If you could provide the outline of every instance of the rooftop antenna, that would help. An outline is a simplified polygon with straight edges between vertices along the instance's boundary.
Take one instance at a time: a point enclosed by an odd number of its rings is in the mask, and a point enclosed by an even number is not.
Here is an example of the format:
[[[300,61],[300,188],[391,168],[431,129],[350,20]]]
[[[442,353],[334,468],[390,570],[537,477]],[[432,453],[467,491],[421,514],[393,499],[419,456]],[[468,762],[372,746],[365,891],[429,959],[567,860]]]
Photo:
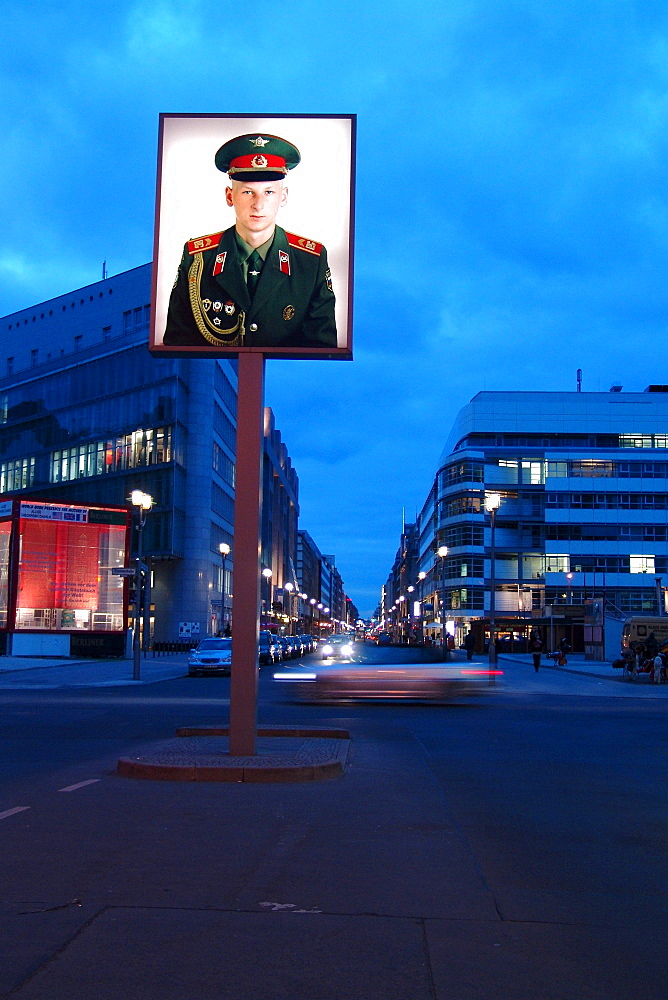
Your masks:
[[[582,369],[578,367],[576,376],[577,380],[577,392],[582,392]]]
[[[107,277],[107,269],[106,260],[104,260],[102,266],[102,280],[105,280]]]

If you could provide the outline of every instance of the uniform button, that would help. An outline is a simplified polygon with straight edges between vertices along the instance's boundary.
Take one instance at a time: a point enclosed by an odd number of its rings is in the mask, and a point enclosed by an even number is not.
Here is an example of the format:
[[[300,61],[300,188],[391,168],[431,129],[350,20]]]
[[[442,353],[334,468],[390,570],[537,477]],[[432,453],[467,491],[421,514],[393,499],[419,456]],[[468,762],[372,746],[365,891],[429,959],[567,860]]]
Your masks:
[[[252,332],[256,332],[258,328],[257,324],[255,323],[251,323],[249,326],[250,331]]]

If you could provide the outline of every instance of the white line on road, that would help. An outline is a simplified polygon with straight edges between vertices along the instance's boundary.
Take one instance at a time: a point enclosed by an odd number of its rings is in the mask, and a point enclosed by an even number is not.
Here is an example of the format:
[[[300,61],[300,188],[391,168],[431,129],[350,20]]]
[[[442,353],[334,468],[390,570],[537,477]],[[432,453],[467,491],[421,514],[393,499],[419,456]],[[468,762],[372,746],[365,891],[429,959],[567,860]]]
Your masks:
[[[31,807],[24,806],[19,807],[15,807],[0,813],[0,820],[11,816],[21,812],[29,809]]]
[[[89,779],[84,781],[59,789],[60,792],[71,792],[73,791],[100,781],[102,779]]]

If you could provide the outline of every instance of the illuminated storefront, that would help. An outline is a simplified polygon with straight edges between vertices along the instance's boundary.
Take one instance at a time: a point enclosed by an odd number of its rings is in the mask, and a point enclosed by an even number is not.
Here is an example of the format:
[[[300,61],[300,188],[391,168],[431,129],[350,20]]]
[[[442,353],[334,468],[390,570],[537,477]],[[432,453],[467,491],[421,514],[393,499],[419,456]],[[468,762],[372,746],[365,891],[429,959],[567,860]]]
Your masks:
[[[25,501],[15,499],[0,504],[0,628],[6,652],[16,655],[123,655],[127,597],[125,577],[116,572],[125,566],[129,537],[129,514],[126,508]]]

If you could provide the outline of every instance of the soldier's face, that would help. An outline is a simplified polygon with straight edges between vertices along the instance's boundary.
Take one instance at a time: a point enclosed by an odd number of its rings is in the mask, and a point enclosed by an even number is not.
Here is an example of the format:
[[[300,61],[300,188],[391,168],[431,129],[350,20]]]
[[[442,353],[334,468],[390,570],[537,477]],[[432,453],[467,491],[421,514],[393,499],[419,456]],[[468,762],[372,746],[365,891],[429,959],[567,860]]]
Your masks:
[[[278,210],[287,202],[287,190],[282,181],[246,182],[231,180],[231,187],[226,187],[226,199],[227,205],[234,208],[240,235],[245,238],[245,233],[254,236],[254,240],[246,241],[253,243],[261,236],[269,237],[273,231]]]

